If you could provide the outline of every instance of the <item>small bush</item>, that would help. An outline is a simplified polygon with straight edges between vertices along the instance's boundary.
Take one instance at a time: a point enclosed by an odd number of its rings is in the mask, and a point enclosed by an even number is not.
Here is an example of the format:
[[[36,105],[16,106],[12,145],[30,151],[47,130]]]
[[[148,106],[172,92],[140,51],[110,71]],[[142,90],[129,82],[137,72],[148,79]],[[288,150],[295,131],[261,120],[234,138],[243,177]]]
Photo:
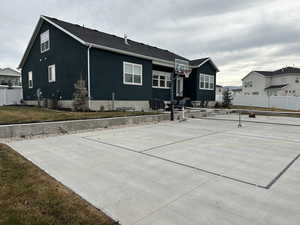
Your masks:
[[[75,90],[73,96],[74,98],[73,103],[73,107],[75,111],[87,111],[89,110],[88,105],[88,92],[86,87],[85,82],[84,80],[80,79],[74,85]]]
[[[232,97],[231,93],[227,88],[223,93],[223,107],[228,108],[231,106],[231,102],[233,98]]]

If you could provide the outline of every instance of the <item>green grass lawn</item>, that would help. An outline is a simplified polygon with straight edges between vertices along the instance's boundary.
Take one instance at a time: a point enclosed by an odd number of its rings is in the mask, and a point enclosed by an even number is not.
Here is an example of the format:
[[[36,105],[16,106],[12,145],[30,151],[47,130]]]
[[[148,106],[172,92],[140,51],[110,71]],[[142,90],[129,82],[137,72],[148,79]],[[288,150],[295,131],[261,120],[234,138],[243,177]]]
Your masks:
[[[55,121],[72,120],[84,119],[105,118],[117,117],[128,116],[135,116],[142,115],[157,114],[152,112],[93,112],[74,112],[54,110],[36,107],[20,106],[4,106],[0,108],[0,124],[26,123],[35,122]]]
[[[73,192],[49,176],[47,174],[4,144],[0,144],[0,225],[64,225],[110,225],[117,224],[100,211],[96,209]]]

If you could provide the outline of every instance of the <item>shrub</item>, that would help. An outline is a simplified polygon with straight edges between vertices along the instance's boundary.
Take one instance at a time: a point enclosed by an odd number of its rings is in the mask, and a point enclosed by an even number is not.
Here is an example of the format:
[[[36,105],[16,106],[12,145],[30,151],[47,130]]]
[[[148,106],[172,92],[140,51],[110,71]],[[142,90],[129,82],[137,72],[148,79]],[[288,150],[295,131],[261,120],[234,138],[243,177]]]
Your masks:
[[[231,102],[233,98],[232,99],[231,91],[230,93],[229,89],[226,89],[223,93],[223,107],[227,108],[231,106]]]
[[[73,107],[75,111],[87,111],[89,110],[88,105],[88,92],[86,87],[85,82],[84,80],[80,79],[74,85],[75,90],[73,94]]]

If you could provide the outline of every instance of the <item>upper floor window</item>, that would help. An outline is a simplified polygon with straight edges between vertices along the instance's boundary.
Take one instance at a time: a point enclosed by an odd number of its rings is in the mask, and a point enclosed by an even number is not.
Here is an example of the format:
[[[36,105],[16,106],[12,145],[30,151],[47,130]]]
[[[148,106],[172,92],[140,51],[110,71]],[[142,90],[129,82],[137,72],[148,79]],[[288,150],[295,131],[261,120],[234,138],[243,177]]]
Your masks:
[[[153,71],[152,82],[152,87],[157,88],[170,88],[171,86],[171,74],[166,72],[158,71]]]
[[[295,81],[295,83],[299,83],[299,78],[297,77]]]
[[[48,51],[49,49],[50,51],[50,43],[49,34],[49,30],[48,30],[44,32],[40,35],[40,39],[41,45],[40,43],[41,53]]]
[[[251,81],[246,81],[248,82],[244,82],[244,86],[245,88],[250,87],[251,87],[253,86],[253,82]]]
[[[215,79],[213,75],[201,74],[200,73],[199,85],[200,89],[213,90],[214,90],[215,83]]]
[[[28,88],[33,88],[33,74],[31,70],[28,74]]]
[[[142,85],[142,72],[143,68],[141,64],[136,64],[132,63],[124,62],[123,67],[123,82],[124,84],[135,85]]]
[[[56,76],[55,65],[50,65],[48,68],[48,81],[51,82],[55,82],[56,80]]]

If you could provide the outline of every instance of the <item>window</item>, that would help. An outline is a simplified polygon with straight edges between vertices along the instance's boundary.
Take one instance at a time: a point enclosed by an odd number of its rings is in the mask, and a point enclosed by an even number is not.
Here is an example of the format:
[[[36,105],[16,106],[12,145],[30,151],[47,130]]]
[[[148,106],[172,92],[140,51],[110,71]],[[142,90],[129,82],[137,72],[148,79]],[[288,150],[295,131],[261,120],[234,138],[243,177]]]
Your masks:
[[[169,89],[171,86],[171,74],[166,72],[157,71],[153,71],[152,82],[152,87],[157,88],[165,88]]]
[[[48,68],[48,81],[51,82],[55,82],[56,80],[56,76],[55,65],[50,65]]]
[[[40,35],[40,39],[41,45],[40,44],[41,52],[42,53],[43,53],[49,50],[50,50],[50,43],[49,34],[49,30],[46,31]]]
[[[200,73],[200,77],[199,81],[200,79],[199,85],[200,89],[213,90],[214,90],[215,82],[214,76],[213,75],[201,74]]]
[[[295,83],[299,83],[299,78],[297,77],[295,81]]]
[[[123,69],[123,82],[124,84],[135,85],[142,85],[142,65],[138,64],[128,63],[129,62],[124,62]]]
[[[244,82],[244,86],[245,88],[252,87],[253,86],[253,82],[251,81],[246,81],[248,82]]]
[[[33,74],[31,70],[28,74],[28,88],[33,88]]]

